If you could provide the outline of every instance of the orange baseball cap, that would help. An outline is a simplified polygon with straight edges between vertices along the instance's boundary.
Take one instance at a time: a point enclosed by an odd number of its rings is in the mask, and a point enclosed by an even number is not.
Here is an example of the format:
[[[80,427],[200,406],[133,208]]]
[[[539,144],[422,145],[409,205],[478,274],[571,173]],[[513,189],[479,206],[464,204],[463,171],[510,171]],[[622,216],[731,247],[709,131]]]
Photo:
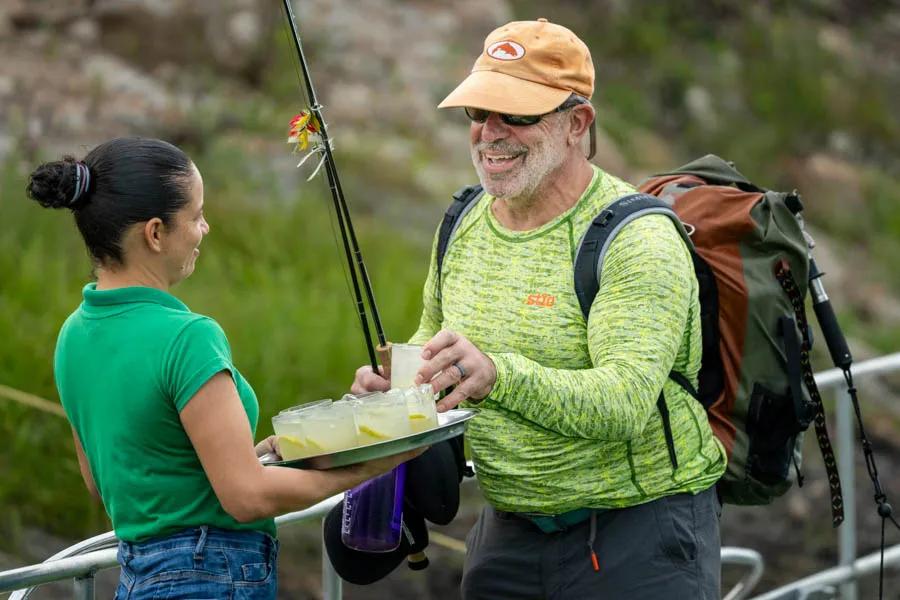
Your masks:
[[[589,49],[571,30],[542,18],[535,21],[519,21],[509,23],[493,31],[485,40],[483,53],[477,59],[469,76],[439,104],[439,108],[469,107],[510,114],[525,115],[543,114],[552,111],[573,93],[591,99],[594,86],[594,70]]]

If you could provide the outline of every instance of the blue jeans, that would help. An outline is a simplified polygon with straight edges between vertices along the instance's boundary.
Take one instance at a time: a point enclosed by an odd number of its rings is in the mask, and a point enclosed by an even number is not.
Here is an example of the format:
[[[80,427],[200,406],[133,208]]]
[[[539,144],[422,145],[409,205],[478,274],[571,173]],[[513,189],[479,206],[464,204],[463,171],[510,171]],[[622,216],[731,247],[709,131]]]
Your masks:
[[[162,599],[259,600],[275,598],[277,587],[276,563],[278,548],[278,541],[263,532],[230,530],[202,526],[140,543],[120,542],[117,557],[122,571],[114,600],[149,600]]]

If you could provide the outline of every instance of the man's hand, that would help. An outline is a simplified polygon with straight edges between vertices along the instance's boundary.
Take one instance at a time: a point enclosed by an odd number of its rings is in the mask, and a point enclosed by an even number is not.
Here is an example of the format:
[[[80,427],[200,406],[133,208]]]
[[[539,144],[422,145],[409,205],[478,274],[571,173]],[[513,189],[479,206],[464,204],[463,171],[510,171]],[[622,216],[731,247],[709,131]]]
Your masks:
[[[437,404],[437,412],[444,412],[453,408],[466,399],[481,400],[491,392],[496,381],[497,373],[493,362],[470,341],[460,334],[447,330],[442,330],[437,334],[424,346],[422,356],[426,361],[416,376],[416,384],[430,382],[436,394],[455,383],[457,387]]]
[[[390,388],[390,380],[383,376],[383,367],[379,366],[379,373],[374,373],[372,369],[371,365],[365,365],[357,369],[354,381],[351,387],[351,393],[355,395],[377,391],[388,391]]]

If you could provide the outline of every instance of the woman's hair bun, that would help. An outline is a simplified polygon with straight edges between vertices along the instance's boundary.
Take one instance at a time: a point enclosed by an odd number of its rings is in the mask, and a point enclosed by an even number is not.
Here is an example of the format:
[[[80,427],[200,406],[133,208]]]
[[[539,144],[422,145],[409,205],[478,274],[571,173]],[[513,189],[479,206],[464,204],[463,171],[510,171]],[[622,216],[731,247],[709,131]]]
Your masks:
[[[30,176],[28,185],[26,189],[28,196],[43,206],[49,208],[64,208],[75,209],[82,205],[87,198],[90,175],[86,165],[79,163],[71,156],[65,156],[63,160],[44,163],[37,167]]]

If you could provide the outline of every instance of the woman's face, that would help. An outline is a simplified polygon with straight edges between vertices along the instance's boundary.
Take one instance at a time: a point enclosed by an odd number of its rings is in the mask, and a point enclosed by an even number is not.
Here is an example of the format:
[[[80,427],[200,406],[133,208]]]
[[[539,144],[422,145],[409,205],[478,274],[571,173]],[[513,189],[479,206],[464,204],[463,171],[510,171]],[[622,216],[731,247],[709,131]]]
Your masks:
[[[188,203],[179,210],[174,216],[167,231],[166,239],[165,264],[168,277],[171,285],[188,277],[194,270],[196,261],[200,253],[199,247],[204,236],[209,233],[209,226],[204,217],[203,210],[204,201],[203,196],[203,181],[199,172],[194,165],[187,183],[187,189]]]

